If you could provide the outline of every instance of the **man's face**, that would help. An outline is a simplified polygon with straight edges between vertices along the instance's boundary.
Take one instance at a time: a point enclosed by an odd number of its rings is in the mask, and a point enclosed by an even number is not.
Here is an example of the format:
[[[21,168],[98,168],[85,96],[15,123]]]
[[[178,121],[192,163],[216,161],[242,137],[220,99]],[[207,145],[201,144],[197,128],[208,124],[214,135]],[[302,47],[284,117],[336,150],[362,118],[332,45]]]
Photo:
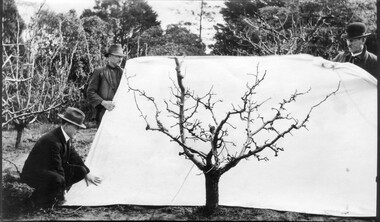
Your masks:
[[[363,38],[357,38],[355,39],[348,39],[346,40],[347,46],[350,52],[353,53],[358,53],[362,51],[364,45],[365,39]]]
[[[114,55],[109,55],[109,64],[113,67],[120,66],[122,61],[123,57]]]
[[[65,131],[70,138],[73,139],[74,139],[74,135],[75,136],[79,129],[79,127],[73,124],[67,124],[65,128]]]

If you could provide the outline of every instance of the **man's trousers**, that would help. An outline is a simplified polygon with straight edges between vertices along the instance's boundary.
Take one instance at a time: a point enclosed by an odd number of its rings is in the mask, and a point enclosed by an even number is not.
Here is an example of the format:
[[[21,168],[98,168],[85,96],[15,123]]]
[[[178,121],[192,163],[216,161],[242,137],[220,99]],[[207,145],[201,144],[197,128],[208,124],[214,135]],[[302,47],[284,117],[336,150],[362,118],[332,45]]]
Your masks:
[[[35,189],[32,195],[32,200],[39,204],[44,205],[51,205],[57,201],[64,200],[64,191],[69,189],[73,184],[78,182],[86,176],[87,172],[84,166],[77,165],[68,165],[65,169],[65,177],[55,171],[45,170],[40,171],[21,175],[21,182],[23,182]]]

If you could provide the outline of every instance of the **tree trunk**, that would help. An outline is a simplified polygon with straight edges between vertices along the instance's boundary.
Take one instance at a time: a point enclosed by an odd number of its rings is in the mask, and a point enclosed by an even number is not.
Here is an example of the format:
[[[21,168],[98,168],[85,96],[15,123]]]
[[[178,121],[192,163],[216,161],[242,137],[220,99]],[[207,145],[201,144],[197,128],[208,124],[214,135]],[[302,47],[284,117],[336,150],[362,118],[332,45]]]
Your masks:
[[[203,9],[204,4],[203,0],[201,0],[201,7],[200,11],[201,9],[200,16],[200,23],[199,28],[200,26],[199,30],[200,28],[199,34],[199,38],[201,41],[202,37],[202,24],[203,12],[204,14]]]
[[[15,126],[17,133],[16,137],[15,148],[18,149],[21,143],[22,134],[25,127],[25,125],[23,124],[15,124]]]
[[[219,180],[221,175],[216,171],[210,171],[210,172],[203,174],[205,175],[206,195],[206,204],[205,208],[208,213],[211,214],[218,208],[219,202]]]

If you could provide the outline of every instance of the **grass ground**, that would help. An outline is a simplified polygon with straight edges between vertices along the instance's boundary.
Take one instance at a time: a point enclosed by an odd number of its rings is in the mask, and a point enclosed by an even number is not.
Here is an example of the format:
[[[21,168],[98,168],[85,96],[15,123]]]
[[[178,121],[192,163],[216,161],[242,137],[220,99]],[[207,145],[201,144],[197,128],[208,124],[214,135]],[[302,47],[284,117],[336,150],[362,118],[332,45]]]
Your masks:
[[[37,208],[30,202],[29,197],[32,191],[27,185],[18,182],[19,177],[18,172],[22,170],[22,167],[26,158],[34,144],[41,135],[54,128],[56,126],[45,124],[34,124],[24,131],[21,148],[16,150],[14,146],[16,135],[14,130],[2,130],[2,174],[3,178],[2,203],[3,208],[1,212],[3,221],[27,221],[64,220],[129,220],[158,220],[179,221],[183,220],[230,221],[331,221],[375,221],[375,217],[365,218],[357,218],[339,217],[324,215],[319,215],[263,209],[221,206],[219,210],[212,215],[204,215],[202,211],[202,207],[196,206],[192,207],[176,206],[163,206],[159,207],[155,206],[118,205],[95,207],[79,206],[81,207],[61,207],[55,206],[47,209]],[[78,132],[74,145],[82,158],[86,158],[88,152],[90,148],[96,132],[96,128],[89,128]]]

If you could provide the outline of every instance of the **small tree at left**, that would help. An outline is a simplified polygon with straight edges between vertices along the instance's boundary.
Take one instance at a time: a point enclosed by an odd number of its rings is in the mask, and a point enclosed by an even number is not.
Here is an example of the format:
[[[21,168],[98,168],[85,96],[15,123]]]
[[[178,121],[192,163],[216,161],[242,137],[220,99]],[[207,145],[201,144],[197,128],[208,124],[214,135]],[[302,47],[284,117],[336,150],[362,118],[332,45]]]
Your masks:
[[[79,93],[73,83],[68,82],[68,76],[72,65],[73,57],[75,50],[70,50],[68,54],[64,46],[63,48],[62,33],[59,27],[56,29],[57,35],[52,35],[46,31],[43,27],[37,25],[40,18],[40,12],[37,13],[32,21],[24,31],[21,28],[20,24],[23,24],[19,16],[9,13],[4,13],[11,7],[15,7],[15,3],[3,8],[3,16],[9,15],[16,18],[13,25],[15,29],[13,33],[17,33],[15,37],[9,38],[3,35],[2,42],[3,51],[2,56],[2,128],[12,124],[17,132],[15,147],[17,148],[20,146],[22,134],[27,125],[36,121],[39,115],[61,107],[65,102],[68,97]],[[18,14],[17,10],[12,9],[14,13]]]

